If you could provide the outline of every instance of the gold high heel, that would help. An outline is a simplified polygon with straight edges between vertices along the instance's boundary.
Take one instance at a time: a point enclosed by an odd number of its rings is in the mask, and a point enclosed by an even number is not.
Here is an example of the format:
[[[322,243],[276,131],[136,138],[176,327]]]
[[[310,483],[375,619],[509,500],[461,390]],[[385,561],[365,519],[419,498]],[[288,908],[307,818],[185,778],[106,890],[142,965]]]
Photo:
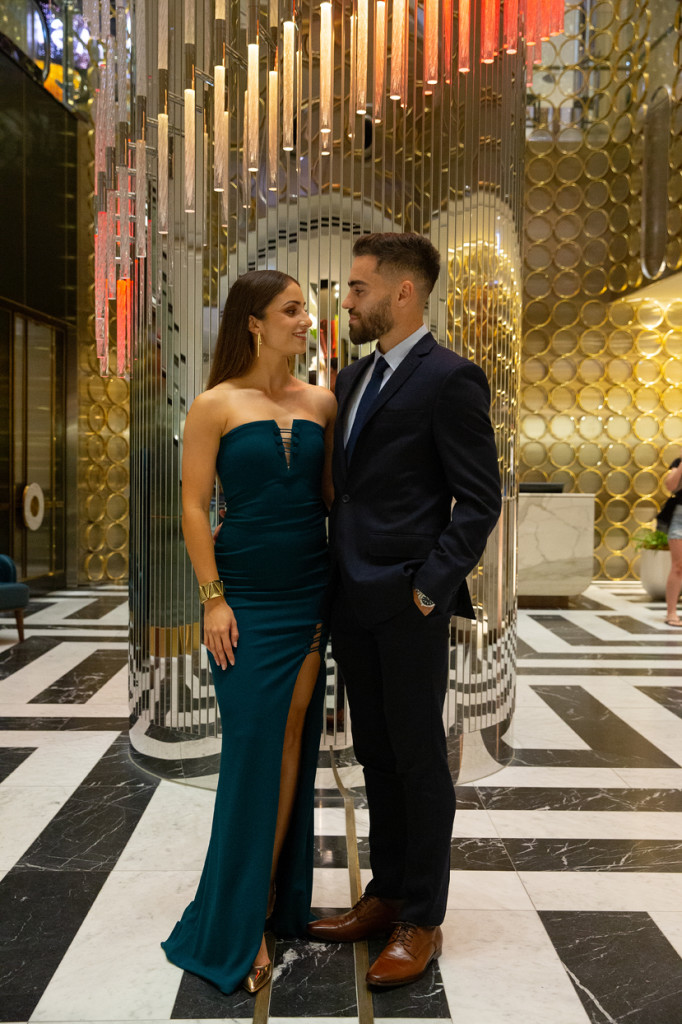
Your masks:
[[[242,986],[249,994],[254,994],[268,983],[269,983],[272,977],[272,973],[273,965],[271,961],[264,965],[254,965],[242,982]]]

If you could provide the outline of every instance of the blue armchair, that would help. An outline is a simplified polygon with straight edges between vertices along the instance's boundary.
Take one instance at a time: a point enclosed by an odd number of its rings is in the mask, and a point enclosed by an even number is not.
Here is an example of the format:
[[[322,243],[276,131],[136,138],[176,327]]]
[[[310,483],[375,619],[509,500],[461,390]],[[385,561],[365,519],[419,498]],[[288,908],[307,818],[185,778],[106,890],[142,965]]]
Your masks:
[[[28,586],[16,581],[16,567],[10,556],[0,555],[0,610],[7,610],[14,611],[20,643],[24,640],[24,627],[23,612],[28,604],[30,595]]]

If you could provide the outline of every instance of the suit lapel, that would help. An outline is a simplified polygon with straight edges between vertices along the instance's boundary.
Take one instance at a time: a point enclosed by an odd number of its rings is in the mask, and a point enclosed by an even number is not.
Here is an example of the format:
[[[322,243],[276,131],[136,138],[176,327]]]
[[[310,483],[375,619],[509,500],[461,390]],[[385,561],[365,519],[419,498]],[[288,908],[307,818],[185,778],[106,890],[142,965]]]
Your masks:
[[[398,367],[391,375],[379,394],[371,409],[366,421],[365,426],[396,393],[419,367],[421,363],[421,359],[429,353],[436,343],[434,337],[429,333],[422,338],[411,350]]]

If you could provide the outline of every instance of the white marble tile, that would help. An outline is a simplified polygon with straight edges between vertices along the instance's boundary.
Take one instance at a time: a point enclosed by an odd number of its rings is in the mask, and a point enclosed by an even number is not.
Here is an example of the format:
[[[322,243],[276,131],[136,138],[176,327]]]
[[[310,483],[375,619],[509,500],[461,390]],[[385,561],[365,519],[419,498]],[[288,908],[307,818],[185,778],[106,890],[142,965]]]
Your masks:
[[[533,904],[538,911],[574,911],[578,912],[601,911],[621,912],[634,911],[639,912],[666,911],[682,905],[682,873],[666,872],[528,872],[520,871],[519,876]]]
[[[23,743],[17,746],[36,746],[33,751],[11,774],[2,784],[0,792],[10,788],[43,787],[47,783],[51,786],[66,786],[75,789],[95,766],[112,744],[116,734],[109,732],[85,732],[71,731],[14,733],[23,738]],[[0,746],[8,745],[0,738]],[[42,737],[37,743],[35,736]]]
[[[181,786],[169,781],[162,781],[156,789],[143,814],[138,825],[119,858],[115,871],[150,871],[201,870],[208,846],[215,798],[215,793],[195,787]]]
[[[448,914],[444,926],[444,951],[439,963],[450,1008],[456,1024],[588,1024],[588,1018],[543,926],[535,911],[497,911],[463,910]]]
[[[682,812],[596,811],[526,811],[490,810],[489,814],[500,836],[510,838],[600,839],[654,840],[682,840]]]
[[[510,729],[512,744],[515,748],[544,749],[553,748],[583,750],[592,748],[540,698],[541,702],[543,706],[535,707],[517,705]]]
[[[183,973],[167,960],[159,944],[169,933],[194,893],[198,882],[198,872],[188,871],[174,872],[112,872],[52,978],[31,1018],[32,1022],[67,1021],[131,1021],[169,1018]]]
[[[88,642],[76,643],[65,641],[41,655],[0,682],[0,703],[20,704],[30,700],[52,683],[76,666],[97,649],[99,645]]]
[[[549,629],[528,615],[519,614],[518,625],[518,636],[536,652],[541,653],[564,652],[568,653],[574,650],[573,645],[558,637]]]
[[[634,788],[682,788],[682,769],[661,769],[617,768],[616,773],[627,787]]]
[[[495,871],[458,870],[450,872],[450,882],[447,905],[448,919],[457,920],[457,911],[483,910],[487,911],[504,910],[532,910],[532,903],[518,875],[511,871]]]
[[[536,677],[526,677],[517,674],[515,703],[514,722],[521,708],[542,708],[547,709],[547,704],[535,691],[532,686],[535,682]]]
[[[334,907],[345,908],[351,905],[349,871],[345,868],[314,868],[312,902],[312,907]]]
[[[495,838],[498,834],[486,810],[464,809],[459,809],[456,813],[452,831],[452,836],[456,838]]]
[[[106,683],[88,700],[84,706],[101,714],[104,710],[101,705],[127,706],[128,698],[128,667],[124,666],[113,675],[110,680]]]
[[[680,957],[682,957],[682,912],[678,910],[656,909],[649,911],[650,915],[654,922],[675,949]],[[678,897],[677,903],[670,906],[680,906],[682,903]]]
[[[90,703],[78,704],[46,704],[10,703],[0,702],[0,717],[47,718],[91,718],[95,717],[122,718],[127,721],[129,716],[129,707],[127,703],[123,703],[99,706],[94,708]],[[109,736],[121,730],[113,729],[108,732]],[[35,732],[31,731],[29,735],[33,736]]]
[[[27,787],[5,786],[0,787],[0,868],[9,870],[26,851],[72,794],[74,786],[31,786]]]

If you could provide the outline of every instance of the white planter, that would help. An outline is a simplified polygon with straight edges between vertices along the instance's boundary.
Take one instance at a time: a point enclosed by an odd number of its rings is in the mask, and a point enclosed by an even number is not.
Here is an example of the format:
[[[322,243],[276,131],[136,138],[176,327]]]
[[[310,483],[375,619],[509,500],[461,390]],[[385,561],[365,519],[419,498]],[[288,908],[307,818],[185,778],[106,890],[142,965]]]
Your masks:
[[[641,584],[653,600],[660,601],[665,600],[666,583],[671,567],[670,550],[641,549],[639,560],[639,571]]]

